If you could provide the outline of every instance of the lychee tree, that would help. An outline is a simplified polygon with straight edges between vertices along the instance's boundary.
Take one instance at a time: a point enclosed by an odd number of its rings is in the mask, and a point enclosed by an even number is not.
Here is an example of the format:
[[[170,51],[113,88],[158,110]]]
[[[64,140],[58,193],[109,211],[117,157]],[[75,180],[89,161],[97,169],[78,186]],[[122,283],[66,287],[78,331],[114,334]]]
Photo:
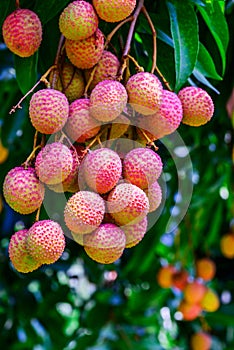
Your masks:
[[[200,0],[157,0],[74,0],[0,0],[0,47],[0,233],[0,301],[1,347],[12,349],[59,349],[104,350],[136,348],[140,350],[171,349],[233,349],[234,289],[233,285],[234,221],[232,176],[234,103],[233,84],[234,7],[232,1]]]

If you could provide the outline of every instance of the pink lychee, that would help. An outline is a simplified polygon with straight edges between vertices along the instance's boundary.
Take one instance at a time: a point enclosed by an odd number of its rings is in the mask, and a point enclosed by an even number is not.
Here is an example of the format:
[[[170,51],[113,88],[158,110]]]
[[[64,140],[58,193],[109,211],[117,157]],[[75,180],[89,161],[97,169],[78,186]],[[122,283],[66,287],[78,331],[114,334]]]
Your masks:
[[[124,232],[126,236],[126,248],[130,248],[137,245],[143,238],[147,231],[147,227],[148,223],[147,217],[144,218],[139,222],[135,224],[131,224],[127,225],[121,227]]]

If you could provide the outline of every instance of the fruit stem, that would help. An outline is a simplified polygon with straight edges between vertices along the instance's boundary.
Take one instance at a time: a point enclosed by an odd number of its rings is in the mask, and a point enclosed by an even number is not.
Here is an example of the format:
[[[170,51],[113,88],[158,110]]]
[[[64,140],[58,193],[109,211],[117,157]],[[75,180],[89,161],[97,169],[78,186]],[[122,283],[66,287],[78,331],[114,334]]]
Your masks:
[[[123,75],[125,68],[126,70],[126,65],[125,61],[128,59],[128,55],[130,50],[132,40],[137,19],[138,19],[140,13],[144,5],[144,0],[139,0],[139,2],[135,11],[132,17],[132,21],[130,26],[126,42],[123,53],[122,58],[122,64],[118,72],[119,80],[122,80]]]
[[[46,78],[50,73],[52,70],[56,68],[54,65],[50,67],[46,72],[34,86],[23,96],[17,104],[18,105],[13,106],[9,113],[10,114],[15,113],[16,109],[22,109],[21,103],[25,100],[25,98],[33,92],[38,85],[42,82],[48,87],[49,87],[49,83],[46,79]]]
[[[135,58],[131,56],[128,54],[127,56],[135,65],[138,72],[144,72],[144,68],[139,65]]]
[[[155,69],[158,75],[166,87],[169,91],[173,92],[173,91],[170,86],[169,83],[165,78],[157,66],[156,65]]]
[[[35,156],[36,151],[43,146],[39,145],[35,147],[27,158],[26,161],[21,165],[27,167],[28,167],[28,166],[31,161]]]
[[[156,152],[158,149],[158,147],[154,144],[155,143],[150,140],[150,139],[143,130],[144,129],[141,129],[141,133],[142,133],[146,140],[148,145],[153,147],[155,150]]]
[[[36,222],[40,220],[40,214],[41,206],[40,206],[37,211],[35,219],[35,223]]]
[[[112,38],[115,34],[122,26],[123,25],[128,22],[132,21],[134,18],[133,14],[132,16],[130,16],[125,19],[116,26],[110,33],[106,38],[106,40],[105,44],[104,49],[106,49],[110,42]]]
[[[94,77],[95,72],[97,68],[97,63],[93,68],[91,72],[90,76],[85,88],[84,95],[85,98],[88,98],[88,90],[92,81]]]
[[[152,21],[149,15],[149,14],[146,9],[144,5],[142,8],[142,12],[146,18],[149,24],[150,28],[152,32],[153,40],[153,49],[152,64],[151,73],[154,73],[155,70],[157,65],[156,66],[157,54],[157,47],[156,36],[157,38],[156,30]]]
[[[53,89],[56,84],[56,82],[58,78],[59,73],[58,66],[61,56],[62,49],[65,41],[65,38],[62,34],[60,37],[58,46],[54,63],[55,69],[52,74],[51,85],[51,86]]]
[[[20,7],[20,1],[18,0],[16,0],[15,3],[17,9],[21,8]]]

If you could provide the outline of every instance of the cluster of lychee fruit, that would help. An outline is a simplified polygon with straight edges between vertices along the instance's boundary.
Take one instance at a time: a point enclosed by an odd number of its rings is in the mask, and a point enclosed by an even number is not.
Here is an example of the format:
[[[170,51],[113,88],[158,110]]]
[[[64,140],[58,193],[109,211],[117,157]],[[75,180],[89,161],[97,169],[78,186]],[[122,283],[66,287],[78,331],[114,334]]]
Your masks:
[[[203,311],[208,312],[214,312],[219,308],[220,302],[217,293],[209,286],[209,282],[214,278],[216,270],[216,266],[213,260],[209,258],[203,258],[196,261],[196,271],[195,276],[191,276],[185,269],[178,270],[174,265],[167,265],[160,268],[157,275],[157,280],[159,285],[164,288],[174,288],[182,292],[180,303],[177,310],[182,314],[183,320],[188,321],[192,321],[202,314]]]
[[[136,0],[118,1],[117,0],[93,0],[92,4],[83,0],[72,1],[62,12],[59,19],[59,27],[65,41],[55,71],[53,69],[46,88],[39,90],[30,97],[29,116],[35,131],[44,135],[44,140],[48,134],[49,142],[35,145],[32,155],[23,165],[11,169],[5,178],[3,189],[6,202],[15,210],[22,214],[29,214],[39,209],[44,199],[45,186],[54,192],[70,192],[72,194],[64,208],[64,220],[72,235],[73,239],[82,245],[89,256],[100,263],[112,263],[122,255],[124,249],[134,246],[141,241],[147,230],[147,214],[157,209],[162,199],[162,191],[157,181],[162,171],[162,162],[160,156],[153,150],[147,146],[152,145],[152,142],[175,131],[181,122],[193,126],[203,125],[210,120],[215,109],[211,98],[206,91],[198,87],[188,86],[176,93],[165,89],[159,78],[153,73],[139,71],[125,81],[119,73],[121,65],[118,57],[106,49],[104,35],[98,27],[100,19],[108,22],[120,22],[131,14],[136,5]],[[37,221],[29,230],[24,230],[12,236],[9,252],[15,268],[22,272],[31,271],[42,264],[54,263],[61,255],[65,246],[63,230],[50,220]],[[28,9],[18,8],[3,21],[3,37],[6,44],[11,51],[22,57],[30,57],[39,48],[42,39],[42,29],[38,16]],[[121,141],[120,138],[128,138],[130,133],[133,141],[141,141],[146,147],[138,147],[126,152],[117,152]],[[92,146],[99,142],[102,146],[92,151]],[[120,140],[120,143],[111,142],[112,148],[109,145],[109,141]]]

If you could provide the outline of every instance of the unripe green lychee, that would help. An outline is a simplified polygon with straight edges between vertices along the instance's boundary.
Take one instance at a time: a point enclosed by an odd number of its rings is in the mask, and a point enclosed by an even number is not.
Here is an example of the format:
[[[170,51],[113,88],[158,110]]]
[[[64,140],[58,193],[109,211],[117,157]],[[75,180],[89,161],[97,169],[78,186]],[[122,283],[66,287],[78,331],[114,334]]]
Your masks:
[[[138,187],[132,184],[126,183],[120,183],[112,190],[108,196],[107,201],[107,207],[108,211],[114,219],[119,225],[135,224],[141,221],[148,214],[149,210],[149,202],[145,192]]]
[[[73,162],[73,158],[69,148],[65,145],[59,142],[54,142],[50,144],[47,144],[38,154],[36,158],[35,165],[36,172],[40,180],[44,183],[51,185],[60,183],[64,181],[68,177],[72,170]]]
[[[104,48],[104,35],[98,28],[95,33],[87,39],[81,40],[74,40],[66,39],[65,44],[66,52],[69,59],[77,68],[86,69],[92,68],[100,59],[102,55]]]
[[[131,224],[127,225],[121,227],[124,232],[126,236],[126,248],[130,248],[137,245],[143,238],[147,231],[147,225],[148,223],[147,218],[146,216],[143,220],[135,224]]]
[[[208,333],[201,331],[200,332],[194,333],[191,337],[190,344],[191,342],[191,350],[207,350],[211,349],[212,339],[212,338]]]
[[[16,211],[22,214],[29,214],[33,212],[38,209],[41,205],[43,201],[44,197],[44,192],[45,190],[43,184],[41,184],[36,175],[35,169],[30,167],[26,168],[21,166],[13,168],[9,171],[4,180],[3,187],[3,191],[5,199],[8,204],[12,208]]]
[[[78,143],[82,143],[96,135],[100,129],[100,123],[95,119],[91,117],[89,109],[90,107],[90,101],[87,97],[83,99],[78,99],[71,103],[69,109],[69,114],[67,122],[64,128],[67,134],[73,141],[77,141]]]
[[[85,180],[88,185],[92,190],[101,194],[109,192],[118,182],[122,173],[122,165],[121,160],[117,153],[110,149],[106,148],[102,148],[89,152],[84,159],[84,165],[83,163]]]
[[[3,38],[6,45],[13,53],[21,57],[28,57],[34,54],[38,49],[41,43],[42,37],[42,26],[39,18],[36,13],[28,9],[17,9],[9,15],[8,15],[3,24],[2,29]]]
[[[69,103],[65,95],[59,91],[54,89],[42,89],[33,94],[30,103],[29,110],[29,114],[32,124],[36,130],[44,134],[52,134],[62,129],[66,122],[68,117],[69,109]]]
[[[90,112],[93,117],[98,120],[105,122],[111,121],[117,118],[121,114],[125,107],[127,103],[128,95],[127,97],[127,92],[124,86],[120,82],[116,81],[107,80],[103,80],[95,86],[91,93],[90,98]]]
[[[8,249],[10,259],[15,269],[19,272],[26,273],[31,272],[35,270],[41,266],[41,263],[40,263],[33,258],[29,253],[27,249],[27,244],[26,244],[28,232],[27,228],[22,230],[18,231],[12,235],[10,241]]]
[[[72,169],[70,173],[66,179],[61,183],[52,185],[48,185],[49,188],[55,192],[59,193],[68,192],[74,193],[78,191],[79,190],[78,181],[78,171],[80,163],[77,153],[75,149],[76,148],[71,148],[70,151],[72,155],[73,161],[72,165]]]
[[[92,5],[86,1],[81,0],[77,0],[69,4],[63,11],[60,16],[59,21],[59,27],[61,32],[67,39],[78,40],[82,40],[87,38],[91,36],[96,30],[98,26],[98,18]]]
[[[158,208],[161,203],[162,199],[162,190],[158,182],[156,181],[155,181],[146,189],[144,190],[148,198],[150,207],[149,210],[149,212],[153,212],[154,211]]]
[[[104,264],[108,264],[112,263],[118,259],[122,254],[125,247],[126,238],[124,233],[119,227],[115,225],[110,223],[106,223],[99,226],[95,231],[90,234],[84,235],[84,248],[89,257],[98,262]]]
[[[62,66],[59,72],[59,75],[54,86],[54,88],[64,93],[70,103],[77,99],[78,99],[83,95],[85,88],[85,84],[83,76],[82,71],[78,69],[73,65],[69,62],[65,62]],[[51,74],[53,80],[53,73],[52,76]]]
[[[178,96],[181,101],[183,109],[183,116],[182,123],[192,126],[198,126],[206,124],[212,117],[214,112],[214,105],[212,100],[209,94],[204,90],[198,87],[190,86],[186,87],[179,91]]]
[[[92,89],[100,82],[104,80],[115,80],[120,66],[120,63],[118,59],[114,54],[109,51],[104,50],[100,59],[95,68],[95,70],[93,78],[89,87],[90,90],[94,90]],[[90,69],[85,71],[85,76],[87,83],[92,73],[92,69]]]
[[[159,79],[153,74],[146,72],[139,72],[139,73],[132,75],[129,79],[126,85],[126,89],[128,93],[129,102],[136,111],[144,115],[150,115],[154,114],[159,111],[162,100],[163,94],[163,88],[161,83]]]
[[[34,223],[28,231],[27,240],[27,249],[31,256],[37,261],[41,264],[51,264],[57,261],[61,256],[65,248],[65,237],[63,231],[61,227],[57,222],[50,220],[42,220]]]
[[[93,0],[93,5],[95,8],[99,17],[107,22],[116,22],[121,21],[128,17],[133,11],[136,5],[136,0]]]
[[[123,166],[123,174],[124,178],[142,189],[146,189],[147,187],[151,185],[158,179],[161,174],[163,165],[160,156],[152,150],[148,148],[136,148],[127,153],[124,159]]]
[[[163,90],[162,101],[160,108],[158,112],[152,115],[148,115],[146,119],[143,115],[137,123],[137,126],[144,130],[147,136],[153,141],[160,138],[170,134],[176,130],[179,126],[181,122],[183,115],[182,105],[180,100],[176,94],[170,91]]]
[[[89,191],[79,191],[70,197],[65,207],[64,214],[64,219],[66,224],[69,229],[75,233],[82,234],[90,233],[96,229],[101,223],[104,217],[105,209],[105,203],[103,199],[96,193]]]

